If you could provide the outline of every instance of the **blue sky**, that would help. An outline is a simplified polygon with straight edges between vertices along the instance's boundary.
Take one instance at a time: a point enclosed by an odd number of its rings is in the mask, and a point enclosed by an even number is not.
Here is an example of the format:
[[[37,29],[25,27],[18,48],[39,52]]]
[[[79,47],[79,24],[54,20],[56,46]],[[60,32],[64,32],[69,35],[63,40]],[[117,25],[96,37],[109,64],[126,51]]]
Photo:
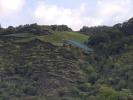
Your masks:
[[[60,24],[65,24],[72,28],[72,29],[77,30],[81,28],[81,27],[85,25],[86,26],[106,25],[113,25],[117,23],[122,22],[132,17],[133,17],[133,0],[0,0],[0,24],[4,27],[10,26],[11,25],[16,26],[21,24],[25,24],[36,23],[43,25]]]

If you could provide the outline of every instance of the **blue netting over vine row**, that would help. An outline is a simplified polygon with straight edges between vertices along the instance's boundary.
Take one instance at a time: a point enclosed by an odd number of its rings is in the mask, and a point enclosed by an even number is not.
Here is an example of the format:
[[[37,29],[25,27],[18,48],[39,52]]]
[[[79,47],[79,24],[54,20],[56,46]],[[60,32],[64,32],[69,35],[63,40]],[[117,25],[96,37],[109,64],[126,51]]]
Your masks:
[[[65,43],[69,44],[82,49],[89,52],[93,52],[93,49],[90,48],[84,44],[81,43],[74,40],[67,40]]]

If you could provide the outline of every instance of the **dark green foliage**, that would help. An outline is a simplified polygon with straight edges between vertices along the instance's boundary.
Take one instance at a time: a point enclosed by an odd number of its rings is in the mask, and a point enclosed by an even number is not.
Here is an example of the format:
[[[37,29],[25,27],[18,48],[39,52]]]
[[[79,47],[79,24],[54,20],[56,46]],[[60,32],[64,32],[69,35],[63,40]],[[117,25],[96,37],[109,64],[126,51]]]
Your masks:
[[[95,69],[94,73],[89,76],[88,78],[90,79],[89,82],[93,84],[102,84],[102,88],[101,88],[96,96],[97,97],[90,97],[93,98],[95,100],[132,100],[133,98],[133,85],[130,84],[133,84],[132,78],[131,78],[133,74],[133,44],[132,46],[133,40],[133,35],[132,37],[133,29],[132,31],[133,27],[132,25],[133,23],[131,18],[129,21],[122,24],[118,24],[111,28],[105,31],[104,29],[104,31],[93,34],[91,34],[91,36],[88,41],[88,45],[90,48],[90,46],[94,49],[96,53],[88,57],[88,59],[92,65]],[[105,84],[108,86],[103,86],[103,84]]]
[[[35,22],[35,24],[31,24],[21,25],[17,27],[9,26],[9,27],[4,29],[2,28],[1,27],[0,31],[1,29],[0,34],[6,35],[9,34],[22,33],[28,33],[40,35],[46,35],[51,34],[51,33],[50,29],[46,28],[36,24]]]
[[[53,25],[49,26],[43,25],[39,25],[35,23],[33,24],[31,24],[21,25],[17,27],[9,26],[10,27],[3,29],[0,25],[0,34],[7,35],[7,34],[22,33],[28,33],[40,35],[48,35],[52,33],[52,31],[71,31],[73,30],[66,25]]]
[[[91,27],[83,26],[83,28],[81,28],[79,32],[83,34],[85,34],[89,35],[101,33],[109,30],[110,29],[112,28],[107,26],[103,26]]]
[[[98,50],[99,48],[100,50],[98,51],[101,51],[108,55],[113,54],[117,54],[123,52],[124,52],[125,48],[125,45],[131,45],[132,38],[129,37],[124,35],[124,33],[123,33],[117,29],[113,29],[112,27],[112,29],[107,31],[100,34],[99,33],[97,34],[92,35],[89,40],[88,45],[90,45]]]
[[[71,31],[73,30],[66,25],[52,25],[48,27],[50,28],[50,29],[54,31]]]
[[[127,34],[125,35],[133,35],[133,18],[132,18],[126,22],[124,22],[120,28],[120,30],[124,32],[125,33]]]

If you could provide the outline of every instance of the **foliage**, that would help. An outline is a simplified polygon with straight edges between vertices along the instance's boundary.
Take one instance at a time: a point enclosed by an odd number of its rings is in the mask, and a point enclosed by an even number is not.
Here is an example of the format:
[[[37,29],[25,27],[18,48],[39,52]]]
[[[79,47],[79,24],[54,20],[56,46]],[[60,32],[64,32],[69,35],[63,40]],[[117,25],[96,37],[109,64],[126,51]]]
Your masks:
[[[64,32],[58,32],[60,31],[56,32],[58,31],[54,32],[54,34],[49,35],[35,36],[29,38],[25,38],[17,41],[18,42],[27,42],[32,40],[36,38],[41,40],[42,41],[48,42],[53,44],[57,46],[62,46],[65,41],[71,39],[75,40],[82,43],[86,42],[88,39],[90,37],[82,34],[80,34],[76,32],[66,32],[62,31]]]
[[[49,26],[43,25],[39,25],[36,23],[32,24],[21,25],[17,27],[9,26],[10,27],[3,29],[0,25],[0,34],[6,35],[7,34],[22,33],[28,33],[42,35],[46,35],[51,34],[51,31],[71,31],[73,30],[66,25],[53,25]]]
[[[66,26],[40,26],[35,24],[29,25],[20,26],[16,28],[10,27],[6,29],[0,28],[0,32],[4,32],[7,31],[6,36],[1,34],[0,41],[0,100],[133,100],[133,45],[132,47],[133,39],[133,35],[132,37],[133,29],[132,25],[133,23],[131,18],[130,20],[122,24],[118,24],[112,27],[105,27],[107,26],[89,28],[85,27],[85,31],[81,34],[77,32],[71,32],[66,29]],[[73,48],[67,48],[57,45],[58,43],[60,44],[69,39],[73,39],[82,43],[86,42],[85,44],[90,47],[93,48],[94,52],[88,55],[84,53],[79,49]],[[83,34],[85,32],[91,32],[96,32],[88,36]],[[48,29],[44,33],[40,31]],[[36,34],[36,32],[40,32],[40,35]],[[46,32],[49,32],[51,33],[46,35]],[[13,33],[17,31],[20,33]],[[55,30],[53,31],[50,32],[50,30]]]

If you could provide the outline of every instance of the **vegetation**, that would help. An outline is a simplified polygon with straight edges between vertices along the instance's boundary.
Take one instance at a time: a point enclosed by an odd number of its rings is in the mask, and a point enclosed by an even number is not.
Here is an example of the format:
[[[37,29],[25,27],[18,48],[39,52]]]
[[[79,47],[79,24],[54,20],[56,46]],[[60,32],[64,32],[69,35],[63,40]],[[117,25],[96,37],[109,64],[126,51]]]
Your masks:
[[[120,100],[131,100],[132,98],[131,99],[133,92],[133,85],[130,84],[133,84],[132,79],[133,69],[132,71],[133,65],[133,44],[132,46],[133,38],[133,31],[131,28],[131,27],[133,28],[133,22],[131,18],[130,20],[119,25],[115,25],[115,26],[107,30],[104,30],[100,33],[91,34],[87,44],[90,48],[90,45],[96,52],[95,54],[88,57],[88,58],[91,62],[90,63],[94,66],[99,77],[95,80],[95,84],[98,83],[102,84],[106,84],[107,86],[111,86],[114,92],[118,96],[114,97],[105,98],[107,97],[101,97],[97,100],[100,100],[100,98],[104,98],[101,100],[119,100],[118,98],[119,98],[118,93],[120,96],[122,92],[126,90],[129,91],[130,91],[131,95],[128,97],[122,97]],[[107,93],[107,91],[105,90],[106,92],[104,93]],[[119,90],[119,94],[118,92]]]
[[[5,28],[5,29],[0,26],[0,34],[6,35],[7,34],[12,35],[10,34],[21,33],[29,33],[33,35],[47,35],[52,33],[52,31],[71,31],[73,30],[68,27],[69,26],[63,25],[53,25],[49,26],[45,25],[39,25],[35,23],[33,24],[31,24],[21,25],[17,27],[10,26],[7,28]]]
[[[28,33],[18,33],[20,34],[17,33],[9,35],[5,35],[9,37],[10,37],[10,36],[22,38],[16,41],[17,42],[28,42],[35,39],[38,39],[45,42],[48,42],[57,46],[62,46],[65,41],[68,40],[75,40],[79,42],[83,43],[88,41],[89,36],[82,34],[81,34],[77,32],[72,32],[60,31],[57,31],[53,32],[53,34],[47,35],[40,35],[42,36],[35,35]],[[24,38],[23,39],[22,37],[26,37]]]
[[[13,27],[9,27],[6,29],[0,28],[0,78],[0,100],[133,100],[133,77],[132,79],[133,71],[133,33],[133,21],[131,18],[130,20],[121,24],[117,24],[112,27],[102,26],[90,28],[85,27],[79,31],[83,34],[76,32],[74,32],[66,26],[60,26],[56,25],[48,26],[42,26],[35,24],[21,26],[15,28]],[[72,39],[83,43],[94,50],[94,52],[89,54],[84,53],[83,51],[75,47],[65,47],[61,45],[67,40],[71,40]]]
[[[93,27],[83,26],[82,30],[81,28],[79,32],[85,34],[90,35],[94,34],[98,34],[99,32],[99,34],[104,32],[107,31],[113,27],[103,26],[97,26]]]
[[[41,36],[39,37],[40,39],[48,42],[57,43],[58,44],[59,43],[63,43],[65,41],[71,39],[69,40],[74,40],[78,41],[82,43],[86,42],[88,40],[89,36],[82,34],[80,34],[76,32],[67,32],[61,31],[63,32],[56,31],[55,34],[54,34],[47,36]]]

